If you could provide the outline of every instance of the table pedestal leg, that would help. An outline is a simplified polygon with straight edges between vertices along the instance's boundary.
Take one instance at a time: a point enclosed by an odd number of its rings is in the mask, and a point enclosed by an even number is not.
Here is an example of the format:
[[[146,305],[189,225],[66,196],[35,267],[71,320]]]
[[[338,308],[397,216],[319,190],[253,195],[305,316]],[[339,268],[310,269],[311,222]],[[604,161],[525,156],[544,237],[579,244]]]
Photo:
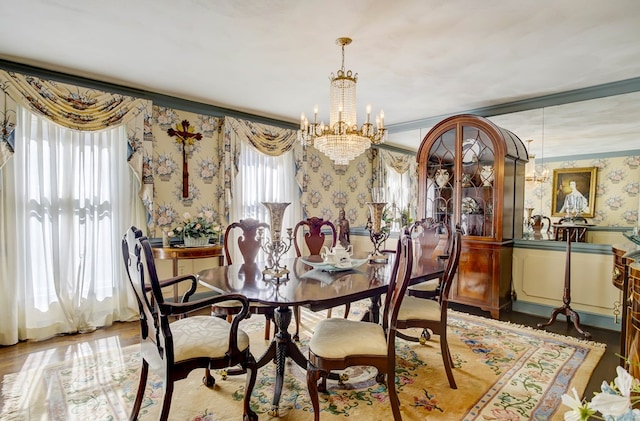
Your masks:
[[[257,362],[257,368],[262,367],[273,360],[276,366],[276,380],[272,404],[272,408],[269,412],[270,416],[278,416],[279,405],[284,379],[286,358],[288,357],[295,361],[301,367],[306,369],[307,364],[307,360],[289,334],[288,329],[292,316],[292,310],[288,307],[279,307],[274,314],[275,322],[279,330],[265,352]]]
[[[591,338],[591,334],[580,327],[580,321],[578,313],[570,307],[571,299],[570,271],[571,253],[571,238],[574,231],[577,239],[577,231],[572,230],[571,228],[567,228],[566,236],[567,236],[566,260],[565,269],[564,289],[563,300],[563,306],[557,308],[553,310],[550,319],[545,323],[538,323],[536,327],[540,328],[548,326],[555,322],[558,314],[565,314],[568,323],[572,319],[575,329],[587,339]]]

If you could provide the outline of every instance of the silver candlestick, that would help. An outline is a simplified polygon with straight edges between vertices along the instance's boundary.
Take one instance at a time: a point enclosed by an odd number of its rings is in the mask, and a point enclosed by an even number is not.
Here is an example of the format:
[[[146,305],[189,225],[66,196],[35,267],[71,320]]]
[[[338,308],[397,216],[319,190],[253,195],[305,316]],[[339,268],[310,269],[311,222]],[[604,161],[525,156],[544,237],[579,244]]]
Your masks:
[[[286,266],[280,264],[280,259],[290,249],[292,242],[292,228],[287,228],[287,236],[282,239],[281,232],[283,215],[286,208],[290,203],[288,202],[261,202],[268,210],[270,215],[272,238],[266,238],[263,227],[258,229],[258,241],[260,242],[262,250],[267,254],[267,263],[263,272],[263,279],[271,279],[279,282],[280,278],[285,277],[289,279],[289,271]]]
[[[389,230],[381,228],[383,211],[387,204],[386,202],[367,202],[371,212],[371,224],[368,228],[370,232],[370,238],[373,244],[374,248],[369,257],[370,260],[376,262],[386,262],[389,258],[380,251],[381,245],[386,241],[389,235]]]

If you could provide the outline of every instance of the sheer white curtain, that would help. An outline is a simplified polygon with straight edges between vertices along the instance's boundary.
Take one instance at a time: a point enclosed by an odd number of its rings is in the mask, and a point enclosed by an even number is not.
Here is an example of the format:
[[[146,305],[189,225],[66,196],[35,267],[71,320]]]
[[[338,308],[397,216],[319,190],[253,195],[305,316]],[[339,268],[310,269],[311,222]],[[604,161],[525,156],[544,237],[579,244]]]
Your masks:
[[[241,141],[238,170],[230,213],[230,223],[245,218],[251,218],[270,223],[268,211],[260,202],[291,202],[284,214],[283,219],[282,234],[286,236],[286,228],[293,228],[301,218],[300,193],[295,177],[295,164],[293,151],[287,152],[280,156],[270,156],[263,154],[247,143]],[[233,262],[240,258],[233,253],[236,248],[231,248]],[[287,255],[295,257],[295,251],[292,246]]]
[[[98,132],[82,132],[63,128],[24,109],[19,107],[14,158],[3,169],[3,194],[2,239],[8,245],[0,283],[7,306],[0,307],[0,344],[15,343],[17,339],[41,339],[60,333],[89,331],[117,320],[129,320],[135,317],[138,307],[132,299],[122,261],[120,238],[130,225],[145,226],[144,208],[136,193],[140,186],[127,163],[127,149],[126,130],[123,126]]]
[[[408,209],[410,189],[410,182],[408,173],[399,173],[392,167],[388,165],[385,165],[386,173],[386,187],[388,191],[388,197],[385,198],[391,204],[390,208],[395,211],[394,220],[392,224],[392,231],[400,231],[400,221],[399,223],[400,214],[403,210]],[[395,210],[393,207],[395,204]]]

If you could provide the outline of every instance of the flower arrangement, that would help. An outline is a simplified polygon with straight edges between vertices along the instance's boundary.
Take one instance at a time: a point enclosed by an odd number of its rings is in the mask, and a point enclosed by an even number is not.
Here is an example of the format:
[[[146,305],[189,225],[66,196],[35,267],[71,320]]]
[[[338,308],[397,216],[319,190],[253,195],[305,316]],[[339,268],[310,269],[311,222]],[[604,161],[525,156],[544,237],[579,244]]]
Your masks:
[[[168,237],[193,238],[213,238],[221,232],[221,227],[213,222],[213,213],[210,211],[204,211],[193,217],[188,211],[183,214],[183,222],[175,228],[172,229],[167,232]]]
[[[612,421],[627,421],[640,420],[640,409],[633,409],[640,401],[640,381],[634,378],[623,368],[619,366],[616,369],[617,376],[611,384],[603,381],[600,393],[595,393],[591,402],[580,399],[574,387],[571,392],[573,396],[567,394],[563,394],[562,399],[562,403],[570,408],[570,411],[565,412],[564,417],[565,421],[576,421],[587,420],[591,418]]]

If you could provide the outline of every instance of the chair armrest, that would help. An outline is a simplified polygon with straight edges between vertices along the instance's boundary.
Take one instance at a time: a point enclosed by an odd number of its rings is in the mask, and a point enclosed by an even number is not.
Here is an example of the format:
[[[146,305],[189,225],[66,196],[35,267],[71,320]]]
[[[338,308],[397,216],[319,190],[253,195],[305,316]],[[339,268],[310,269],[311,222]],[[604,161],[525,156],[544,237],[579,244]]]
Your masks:
[[[180,316],[190,312],[204,308],[208,308],[213,304],[223,301],[232,300],[240,301],[242,305],[242,310],[232,319],[229,340],[229,348],[232,353],[239,353],[237,342],[237,335],[240,321],[244,319],[249,313],[249,302],[246,296],[239,294],[232,294],[223,294],[211,297],[201,299],[191,302],[169,303],[164,303],[160,306],[160,310],[163,317],[170,316]]]
[[[175,284],[185,280],[190,280],[193,282],[197,282],[195,276],[195,275],[190,274],[188,275],[182,275],[165,279],[158,282],[161,288],[167,287]],[[147,292],[151,290],[151,286],[147,284],[145,288],[146,292]]]
[[[212,296],[189,302],[185,301],[177,303],[169,302],[164,302],[161,306],[161,311],[163,315],[170,316],[177,316],[209,307],[214,304],[219,302],[231,300],[236,300],[242,302],[242,310],[236,315],[242,320],[249,312],[249,302],[245,295],[231,293],[229,294],[223,294]]]
[[[172,286],[181,282],[187,281],[191,281],[191,285],[187,291],[184,294],[180,300],[180,302],[187,302],[190,296],[191,296],[196,292],[197,286],[197,280],[194,274],[189,274],[187,275],[181,275],[165,279],[158,282],[161,289],[162,288]],[[148,293],[151,289],[151,286],[147,285],[144,290]]]

